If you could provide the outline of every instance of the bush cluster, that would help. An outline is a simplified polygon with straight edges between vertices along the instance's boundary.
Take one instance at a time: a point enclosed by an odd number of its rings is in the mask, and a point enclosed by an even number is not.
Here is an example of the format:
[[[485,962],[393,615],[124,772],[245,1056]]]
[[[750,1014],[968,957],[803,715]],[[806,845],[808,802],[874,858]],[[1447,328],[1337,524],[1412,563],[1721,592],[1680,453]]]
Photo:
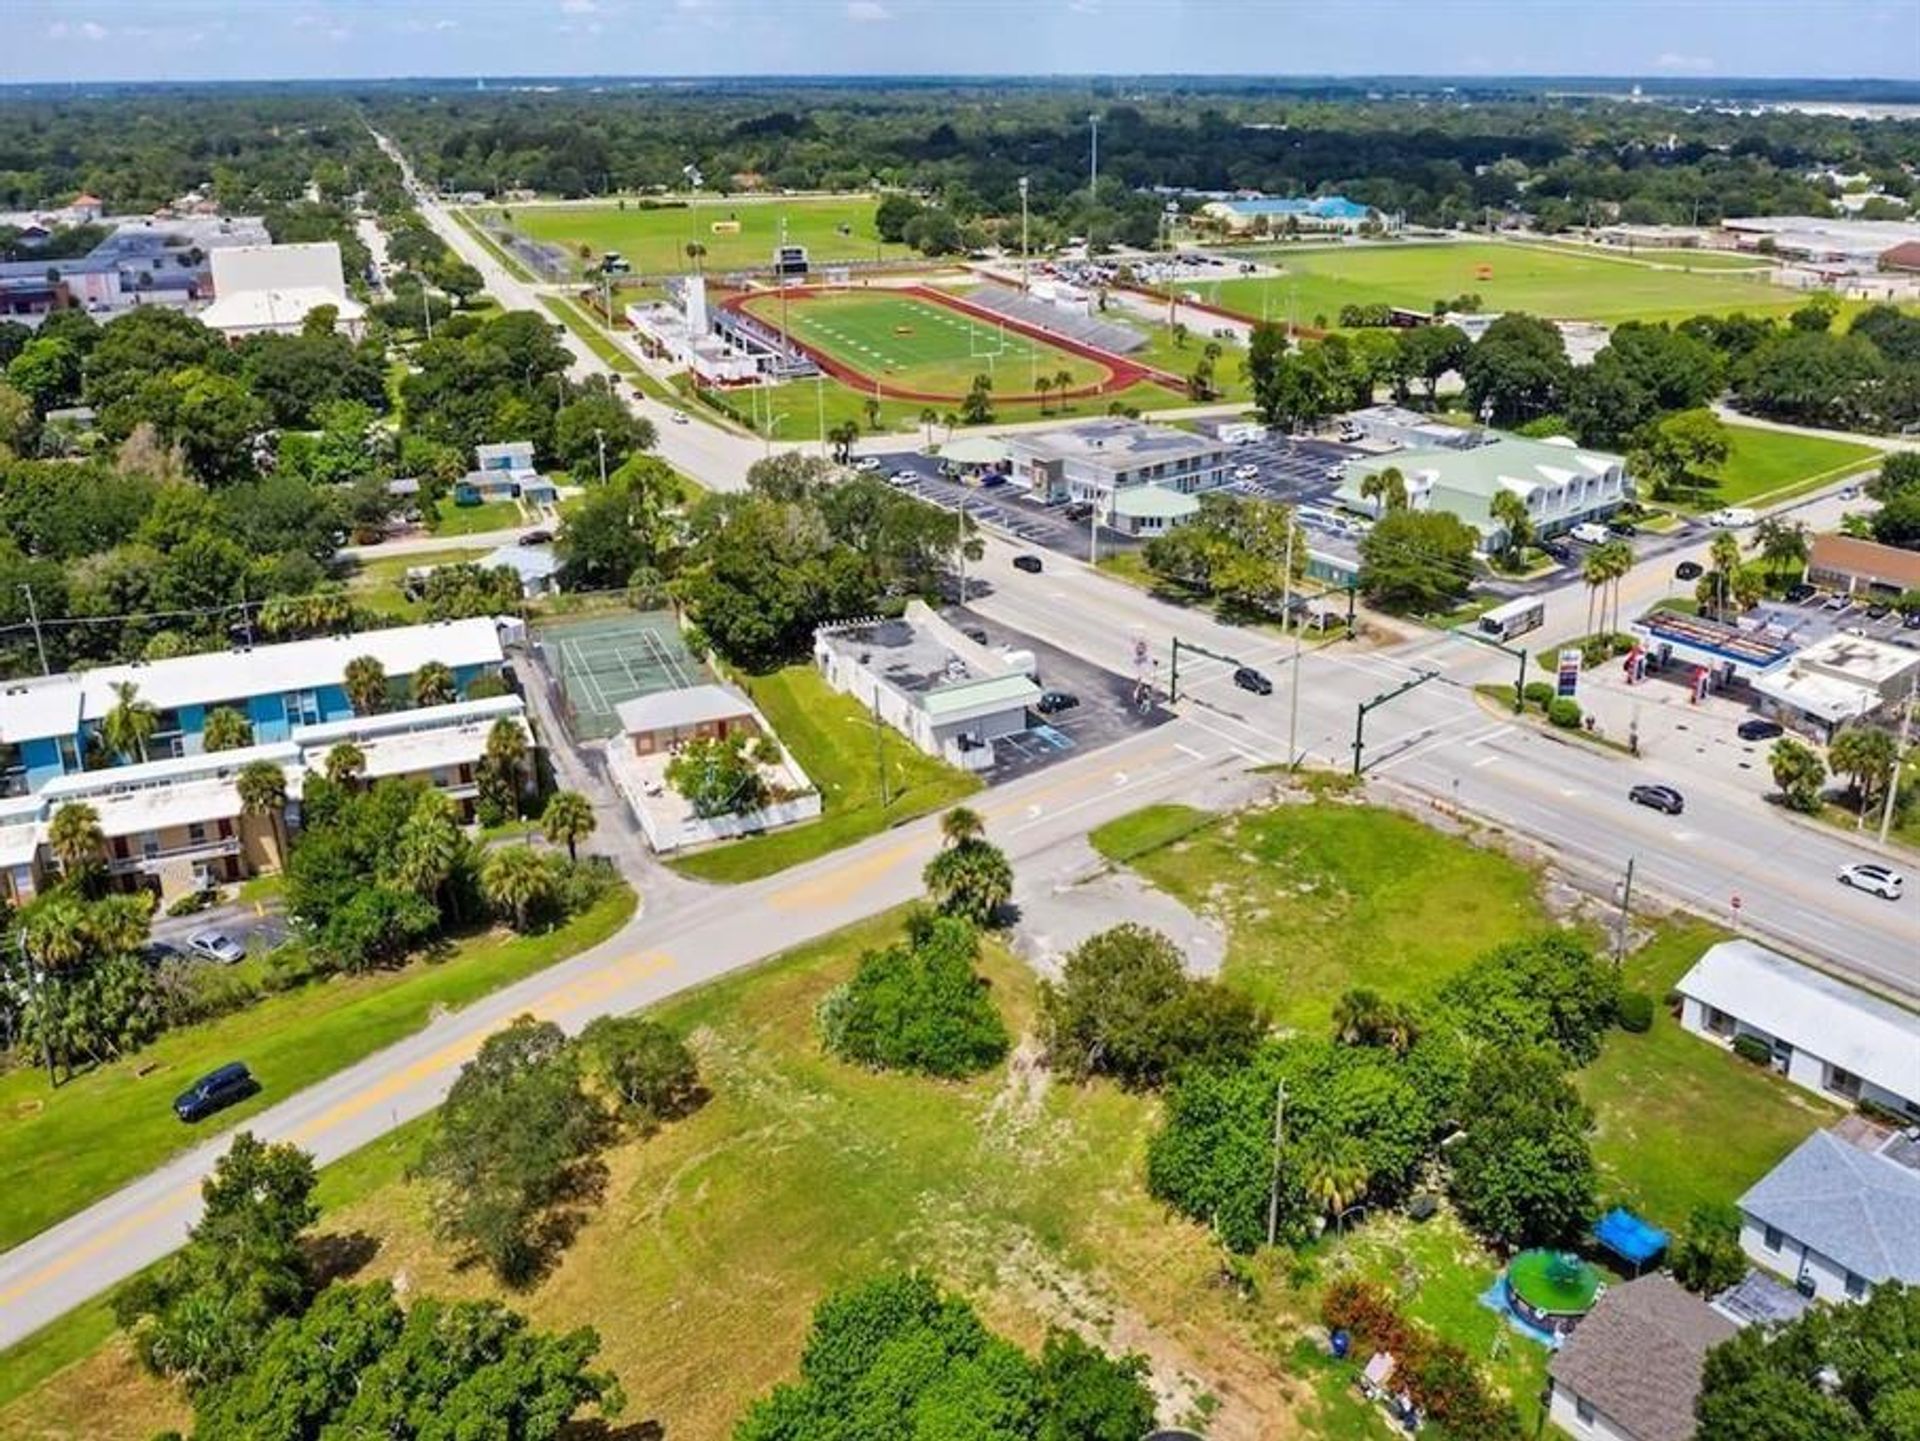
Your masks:
[[[975,972],[979,936],[966,919],[921,913],[911,918],[905,942],[863,954],[853,979],[826,996],[818,1010],[823,1043],[829,1054],[867,1066],[955,1078],[975,1074],[998,1062],[1009,1049],[1010,1037],[990,997],[987,982]]]
[[[1397,1360],[1391,1384],[1456,1441],[1519,1441],[1525,1434],[1512,1404],[1493,1395],[1468,1353],[1454,1343],[1436,1338],[1424,1326],[1404,1316],[1384,1289],[1369,1281],[1342,1279],[1331,1284],[1322,1297],[1321,1320],[1331,1330],[1346,1330],[1366,1353],[1387,1352]]]

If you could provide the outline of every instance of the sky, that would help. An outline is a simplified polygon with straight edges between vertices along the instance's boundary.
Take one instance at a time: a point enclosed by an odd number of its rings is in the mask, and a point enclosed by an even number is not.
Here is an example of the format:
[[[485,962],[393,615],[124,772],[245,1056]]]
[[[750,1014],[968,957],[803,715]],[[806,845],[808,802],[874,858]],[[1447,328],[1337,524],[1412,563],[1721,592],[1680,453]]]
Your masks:
[[[1021,74],[1322,74],[1716,76],[1920,79],[1920,0],[1266,0],[6,0],[0,7],[0,82],[540,75]]]

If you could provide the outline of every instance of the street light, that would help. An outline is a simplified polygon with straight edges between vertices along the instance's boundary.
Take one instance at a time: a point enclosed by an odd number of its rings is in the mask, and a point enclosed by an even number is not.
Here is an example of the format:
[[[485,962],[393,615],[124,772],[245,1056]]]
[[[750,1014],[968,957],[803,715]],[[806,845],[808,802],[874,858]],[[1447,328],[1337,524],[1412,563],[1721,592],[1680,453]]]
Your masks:
[[[1029,235],[1028,226],[1029,178],[1023,175],[1017,181],[1021,207],[1021,288],[1023,295],[1029,292]]]

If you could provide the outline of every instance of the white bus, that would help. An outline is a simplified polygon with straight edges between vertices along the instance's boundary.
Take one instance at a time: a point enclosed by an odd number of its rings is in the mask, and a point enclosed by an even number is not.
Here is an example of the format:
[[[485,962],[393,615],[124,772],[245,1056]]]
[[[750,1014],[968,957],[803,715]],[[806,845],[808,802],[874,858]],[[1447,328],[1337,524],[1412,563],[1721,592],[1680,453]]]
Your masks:
[[[1484,636],[1504,641],[1538,628],[1545,622],[1545,601],[1538,598],[1522,598],[1504,604],[1485,613],[1478,619],[1478,630]]]

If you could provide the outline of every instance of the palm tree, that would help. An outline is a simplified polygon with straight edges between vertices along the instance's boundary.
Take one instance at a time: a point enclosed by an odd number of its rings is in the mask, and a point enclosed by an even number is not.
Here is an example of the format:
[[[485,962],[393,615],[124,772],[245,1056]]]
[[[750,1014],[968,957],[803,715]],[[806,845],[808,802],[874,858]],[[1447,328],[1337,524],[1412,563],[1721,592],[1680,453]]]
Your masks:
[[[1607,584],[1611,568],[1610,563],[1598,547],[1587,552],[1582,559],[1581,566],[1582,578],[1588,589],[1587,621],[1584,634],[1588,636],[1595,634],[1594,610],[1595,604],[1602,587]]]
[[[1709,552],[1715,578],[1715,593],[1718,610],[1725,612],[1733,577],[1740,565],[1740,550],[1738,538],[1732,531],[1723,529],[1717,532],[1712,539]]]
[[[1758,546],[1770,569],[1778,577],[1781,572],[1789,570],[1796,574],[1804,568],[1809,554],[1808,528],[1804,523],[1769,517],[1761,521],[1756,534]]]
[[[979,925],[989,925],[1012,896],[1013,878],[1010,864],[1001,849],[977,837],[947,845],[931,859],[923,872],[923,880],[941,911],[968,919]]]
[[[1051,377],[1042,376],[1035,381],[1035,389],[1038,397],[1040,412],[1043,416],[1049,414],[1049,404],[1052,387]]]
[[[389,697],[388,679],[382,663],[374,656],[362,656],[349,661],[344,671],[343,686],[349,703],[357,715],[365,716],[378,713],[386,708]]]
[[[925,446],[932,446],[932,430],[939,420],[939,414],[935,409],[928,407],[922,409],[918,418],[923,428]]]
[[[422,793],[401,828],[395,849],[394,874],[403,886],[439,906],[442,894],[460,861],[465,842],[451,802],[444,794],[432,790]]]
[[[1881,792],[1893,771],[1898,754],[1898,745],[1891,733],[1861,724],[1853,724],[1842,728],[1834,737],[1828,750],[1828,762],[1834,774],[1847,776],[1857,814],[1864,816],[1873,797]]]
[[[366,758],[360,747],[350,741],[342,741],[334,745],[327,753],[324,763],[327,779],[337,785],[351,788],[366,772]]]
[[[481,887],[486,899],[495,910],[511,916],[514,929],[524,931],[531,916],[551,900],[555,892],[555,881],[551,871],[536,852],[526,846],[515,845],[495,848],[488,851],[482,864]]]
[[[1617,633],[1619,626],[1619,584],[1633,569],[1634,560],[1632,548],[1623,540],[1612,540],[1598,547],[1596,553],[1603,557],[1603,568],[1606,580],[1612,587],[1613,605],[1612,622],[1608,633]]]
[[[102,720],[100,737],[109,749],[127,761],[147,759],[147,746],[158,725],[158,713],[151,704],[139,698],[137,683],[130,681],[113,682],[114,705]]]
[[[495,721],[489,732],[479,770],[479,785],[482,796],[493,801],[507,815],[517,815],[523,782],[522,769],[526,753],[526,737],[519,724],[510,718],[502,717]]]
[[[1367,1167],[1356,1142],[1349,1138],[1343,1138],[1308,1161],[1303,1171],[1303,1189],[1320,1210],[1330,1218],[1337,1218],[1365,1195],[1370,1179]]]
[[[594,831],[597,821],[591,804],[585,796],[575,791],[559,790],[550,797],[541,817],[541,830],[549,842],[566,844],[570,861],[577,862],[577,845]]]
[[[105,847],[105,840],[95,808],[83,802],[69,801],[60,806],[49,823],[48,844],[65,875],[76,880],[83,878],[98,864]]]
[[[57,1084],[55,1050],[58,1035],[61,1063],[67,1062],[67,1050],[53,993],[66,973],[79,967],[89,954],[90,946],[86,906],[76,894],[55,892],[46,895],[22,911],[18,923],[19,943],[30,962],[29,979],[35,986],[35,999],[43,1053],[50,1085]]]
[[[246,747],[253,744],[254,734],[252,724],[245,714],[231,707],[218,707],[206,714],[203,729],[203,749],[208,752],[216,752]]]
[[[984,835],[984,822],[982,817],[972,809],[964,806],[955,806],[942,816],[941,829],[944,844],[951,846],[982,839]]]
[[[450,704],[458,698],[457,684],[452,670],[442,662],[430,660],[421,664],[412,675],[410,688],[412,702],[415,707],[426,707]]]
[[[285,808],[287,802],[286,779],[281,767],[269,761],[260,760],[249,763],[241,769],[236,778],[236,789],[244,815],[268,818],[273,833],[276,866],[283,868],[286,860],[286,845],[284,831]]]
[[[1404,475],[1397,467],[1389,466],[1362,478],[1358,492],[1363,500],[1374,500],[1378,511],[1391,511],[1406,508],[1408,499]]]
[[[1533,525],[1523,497],[1510,490],[1502,489],[1494,495],[1490,504],[1490,517],[1503,528],[1503,550],[1510,564],[1516,564],[1533,537]]]

